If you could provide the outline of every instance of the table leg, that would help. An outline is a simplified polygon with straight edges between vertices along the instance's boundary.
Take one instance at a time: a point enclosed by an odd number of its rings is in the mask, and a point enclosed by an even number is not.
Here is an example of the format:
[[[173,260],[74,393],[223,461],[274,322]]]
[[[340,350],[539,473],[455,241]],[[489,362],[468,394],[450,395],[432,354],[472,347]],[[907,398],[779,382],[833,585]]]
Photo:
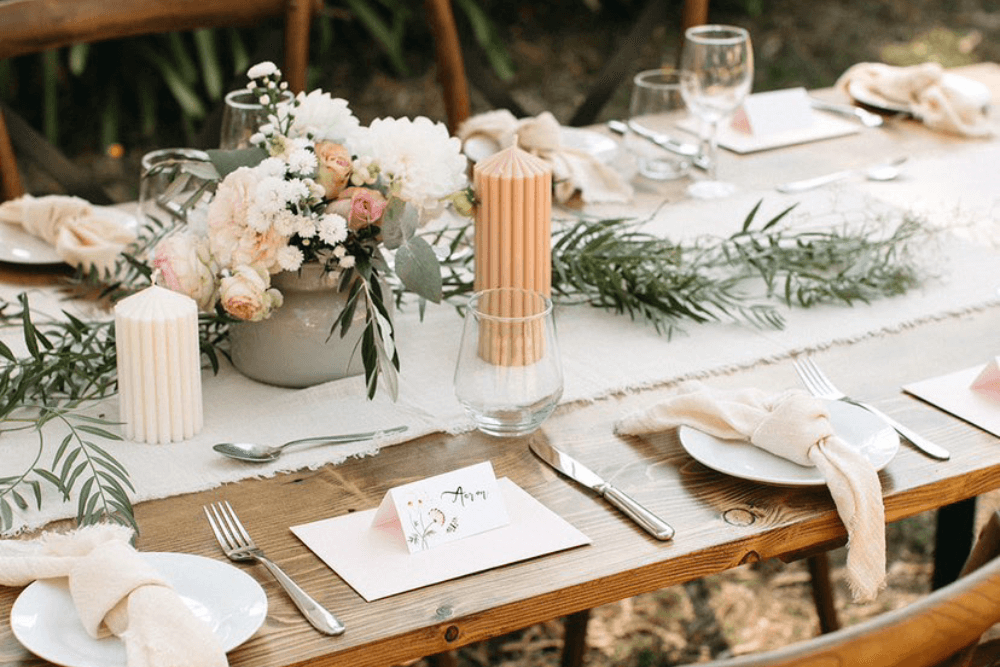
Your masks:
[[[840,628],[832,585],[828,552],[824,552],[807,558],[812,594],[819,621],[821,634],[835,631]]]
[[[591,613],[589,609],[568,615],[564,619],[564,641],[560,667],[581,667],[586,653],[586,641],[587,627]]]
[[[976,497],[939,508],[937,514],[934,553],[934,568],[932,578],[932,589],[938,589],[957,579],[964,563],[970,552],[974,539],[974,528],[976,508]]]

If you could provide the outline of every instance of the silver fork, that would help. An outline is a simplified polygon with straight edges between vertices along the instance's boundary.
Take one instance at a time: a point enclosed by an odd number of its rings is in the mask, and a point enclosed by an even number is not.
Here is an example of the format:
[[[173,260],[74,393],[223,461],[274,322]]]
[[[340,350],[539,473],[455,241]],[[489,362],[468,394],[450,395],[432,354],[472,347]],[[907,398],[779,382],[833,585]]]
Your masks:
[[[918,434],[872,406],[852,399],[836,388],[829,379],[810,357],[795,357],[794,364],[796,371],[803,383],[811,394],[819,398],[830,400],[840,400],[863,408],[880,418],[916,447],[931,457],[942,460],[948,460],[951,452]]]
[[[218,542],[227,557],[234,561],[255,561],[264,565],[288,594],[295,605],[315,629],[329,635],[340,635],[347,629],[338,619],[304,591],[278,566],[266,556],[249,535],[235,513],[228,500],[202,507]]]

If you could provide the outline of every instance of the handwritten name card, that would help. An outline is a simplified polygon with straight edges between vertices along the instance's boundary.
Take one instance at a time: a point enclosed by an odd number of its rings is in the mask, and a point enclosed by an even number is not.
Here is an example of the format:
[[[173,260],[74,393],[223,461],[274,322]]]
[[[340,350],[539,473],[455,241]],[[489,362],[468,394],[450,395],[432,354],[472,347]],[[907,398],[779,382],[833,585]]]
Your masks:
[[[741,132],[760,137],[789,131],[809,128],[814,120],[811,105],[806,90],[801,87],[753,94],[747,98],[741,108],[734,114],[732,122],[733,128]]]
[[[482,463],[396,487],[387,492],[372,521],[373,528],[400,530],[411,554],[507,525],[509,519],[491,462]]]

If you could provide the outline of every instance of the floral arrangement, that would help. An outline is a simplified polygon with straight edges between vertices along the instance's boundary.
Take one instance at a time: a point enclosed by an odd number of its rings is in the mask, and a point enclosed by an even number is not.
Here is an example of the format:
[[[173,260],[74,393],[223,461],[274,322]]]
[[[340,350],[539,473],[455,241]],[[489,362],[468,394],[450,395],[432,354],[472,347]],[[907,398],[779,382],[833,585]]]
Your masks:
[[[190,228],[168,236],[155,246],[152,261],[160,285],[192,296],[203,310],[221,312],[237,320],[260,321],[283,304],[282,294],[271,286],[271,276],[281,271],[297,271],[309,263],[321,265],[348,295],[348,305],[330,327],[346,332],[356,303],[367,308],[362,350],[369,395],[374,395],[380,373],[394,381],[399,362],[395,354],[394,330],[377,277],[389,269],[382,250],[393,251],[395,273],[404,288],[436,303],[441,300],[442,280],[438,261],[429,243],[415,233],[421,224],[451,205],[468,215],[472,196],[467,181],[467,162],[458,139],[450,136],[445,126],[425,118],[377,119],[365,128],[344,101],[318,89],[289,98],[278,67],[265,61],[250,68],[248,88],[257,95],[268,119],[251,138],[252,148],[233,151],[208,151],[221,180],[208,207],[205,229]]]

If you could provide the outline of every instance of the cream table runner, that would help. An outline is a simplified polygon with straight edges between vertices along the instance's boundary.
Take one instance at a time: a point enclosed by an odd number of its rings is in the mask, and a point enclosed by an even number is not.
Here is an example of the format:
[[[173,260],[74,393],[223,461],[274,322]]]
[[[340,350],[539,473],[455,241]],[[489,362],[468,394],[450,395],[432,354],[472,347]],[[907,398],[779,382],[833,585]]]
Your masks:
[[[279,389],[250,381],[226,365],[216,377],[207,369],[203,375],[205,426],[202,433],[188,441],[166,445],[100,441],[130,473],[136,491],[133,502],[213,488],[224,483],[339,462],[348,457],[374,454],[380,448],[438,431],[459,432],[473,428],[453,395],[452,378],[462,324],[452,305],[430,306],[422,322],[413,303],[397,314],[398,340],[402,365],[399,400],[395,404],[382,396],[365,401],[363,382],[359,377],[302,390]],[[787,310],[784,330],[761,330],[735,322],[688,326],[668,340],[647,323],[584,306],[557,306],[556,322],[565,370],[564,402],[593,400],[618,392],[725,372],[800,352],[844,343],[988,307],[1000,313],[1000,256],[991,244],[1000,238],[1000,215],[979,201],[976,218],[985,235],[973,241],[947,236],[924,258],[937,276],[904,296],[851,307],[837,305]],[[793,201],[801,202],[787,223],[799,228],[876,218],[900,210],[851,185],[808,193],[793,200],[768,191],[747,191],[720,202],[679,202],[652,209],[662,203],[646,196],[638,209],[619,211],[647,221],[647,229],[676,238],[734,233],[757,200],[765,199],[758,220],[765,221]],[[214,442],[249,439],[278,443],[298,437],[373,429],[408,424],[409,431],[373,443],[292,449],[278,462],[263,466],[224,459],[210,448]],[[0,438],[0,474],[10,474],[30,464],[36,452],[37,434],[5,432]],[[75,514],[75,502],[64,503],[48,488],[42,510],[19,513],[16,524],[27,530]],[[35,290],[30,297],[34,308],[57,316],[61,307],[77,309],[80,303],[59,303],[52,290]],[[972,217],[934,210],[936,225],[956,227]],[[117,416],[116,398],[95,406],[94,413]],[[47,459],[64,434],[54,428],[46,437]],[[2,331],[4,341],[16,347],[21,331]],[[19,289],[0,285],[0,296],[12,300]],[[617,212],[606,208],[597,215]]]

